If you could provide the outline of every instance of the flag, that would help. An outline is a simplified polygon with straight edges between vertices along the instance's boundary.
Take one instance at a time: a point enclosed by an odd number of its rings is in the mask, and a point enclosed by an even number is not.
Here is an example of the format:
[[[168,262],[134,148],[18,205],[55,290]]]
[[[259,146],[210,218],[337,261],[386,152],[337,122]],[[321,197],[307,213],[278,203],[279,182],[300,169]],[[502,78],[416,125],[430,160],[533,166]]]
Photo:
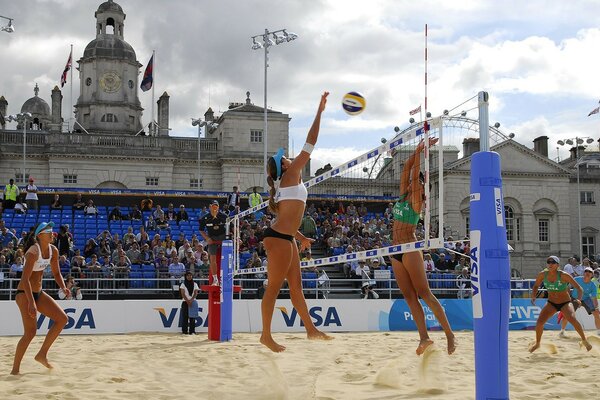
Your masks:
[[[149,61],[145,70],[141,84],[140,88],[141,86],[142,91],[147,91],[152,88],[153,82],[153,55],[152,55]]]
[[[63,72],[61,76],[61,89],[67,82],[67,74],[70,69],[71,69],[72,63],[72,49],[69,56],[69,57]]]
[[[420,112],[421,110],[421,105],[418,106],[418,107],[414,109],[409,112],[410,115],[414,115]]]
[[[591,111],[588,115],[588,117],[594,114],[596,114],[600,112],[600,107],[597,107]]]

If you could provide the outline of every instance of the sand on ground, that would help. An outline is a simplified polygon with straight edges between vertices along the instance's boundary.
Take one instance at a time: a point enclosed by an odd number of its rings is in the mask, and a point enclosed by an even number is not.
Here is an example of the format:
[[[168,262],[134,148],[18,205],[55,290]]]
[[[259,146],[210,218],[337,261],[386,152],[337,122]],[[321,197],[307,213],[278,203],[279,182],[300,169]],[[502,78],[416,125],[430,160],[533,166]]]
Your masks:
[[[368,333],[337,333],[333,342],[308,341],[303,334],[274,334],[275,339],[288,347],[280,354],[272,353],[258,343],[259,334],[235,334],[232,342],[208,342],[205,334],[193,336],[177,334],[67,335],[59,337],[48,357],[56,367],[49,371],[32,359],[44,338],[38,335],[32,343],[21,366],[21,376],[9,376],[17,337],[0,337],[0,398],[8,400],[17,399],[178,399],[317,399],[321,400],[354,399],[474,399],[474,357],[472,332],[457,332],[459,347],[453,356],[445,354],[445,339],[442,333],[432,332],[436,344],[424,356],[418,357],[414,352],[418,342],[417,332],[372,332]],[[535,335],[530,331],[512,331],[509,337],[509,367],[511,399],[538,399],[542,398],[587,399],[597,398],[600,388],[597,378],[600,358],[600,338],[592,336],[590,340],[594,347],[590,353],[580,348],[576,334],[571,332],[567,339],[559,339],[556,332],[546,332],[541,349],[531,355],[526,348]]]

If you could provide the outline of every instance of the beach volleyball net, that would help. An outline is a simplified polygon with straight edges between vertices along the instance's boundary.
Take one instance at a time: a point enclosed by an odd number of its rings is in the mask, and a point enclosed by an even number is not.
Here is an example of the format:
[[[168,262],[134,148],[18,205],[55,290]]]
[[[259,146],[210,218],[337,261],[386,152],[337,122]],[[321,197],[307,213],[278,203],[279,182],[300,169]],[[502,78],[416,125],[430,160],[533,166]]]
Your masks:
[[[423,173],[424,183],[424,204],[416,231],[418,239],[414,242],[388,246],[381,245],[390,240],[373,244],[378,247],[362,251],[339,254],[324,258],[301,262],[301,268],[337,264],[364,259],[387,256],[416,250],[443,247],[443,181],[442,176],[445,150],[443,141],[442,116],[423,122],[414,124],[391,139],[351,160],[330,168],[321,169],[314,178],[304,182],[309,194],[309,201],[318,203],[334,200],[334,205],[343,202],[346,206],[353,203],[357,208],[361,202],[366,202],[378,208],[380,212],[370,213],[365,216],[353,215],[337,215],[338,223],[351,225],[355,222],[370,223],[369,218],[380,218],[387,222],[392,218],[390,206],[399,199],[401,175],[405,165],[421,141],[425,147],[420,156],[420,169]],[[266,271],[266,267],[254,268],[245,268],[240,263],[240,251],[239,247],[243,234],[240,230],[240,223],[254,213],[263,212],[269,201],[265,201],[259,205],[248,209],[232,217],[234,252],[234,274],[260,273]],[[434,145],[429,147],[429,138],[435,138],[439,141]]]

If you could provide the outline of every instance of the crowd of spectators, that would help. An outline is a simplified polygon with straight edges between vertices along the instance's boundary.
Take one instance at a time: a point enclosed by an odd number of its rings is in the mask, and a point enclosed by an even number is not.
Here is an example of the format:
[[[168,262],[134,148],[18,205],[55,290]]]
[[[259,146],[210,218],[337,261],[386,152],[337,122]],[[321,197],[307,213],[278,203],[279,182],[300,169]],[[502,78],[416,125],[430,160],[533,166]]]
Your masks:
[[[55,237],[55,244],[59,251],[59,263],[62,274],[80,280],[86,278],[102,279],[104,287],[129,287],[129,278],[132,271],[139,269],[153,274],[143,276],[160,278],[159,287],[170,287],[179,281],[188,270],[197,279],[206,279],[209,271],[209,260],[205,242],[197,231],[181,231],[179,227],[207,213],[207,206],[192,212],[192,217],[183,203],[176,208],[171,202],[164,207],[148,197],[137,203],[123,209],[119,203],[101,212],[92,199],[84,199],[79,193],[69,207],[73,213],[81,212],[88,218],[104,218],[108,221],[107,228],[84,238],[76,237],[68,224],[59,225]],[[381,212],[372,212],[364,202],[320,200],[308,202],[300,229],[304,235],[315,240],[312,248],[322,256],[338,255],[390,246],[393,222],[391,202]],[[240,252],[241,268],[266,267],[266,256],[262,238],[272,219],[268,211],[262,210],[244,217],[240,222]],[[428,250],[424,254],[424,268],[427,273],[445,272],[468,278],[470,272],[469,239],[457,240],[449,235],[444,248]],[[25,232],[17,232],[0,219],[0,275],[14,278],[20,276],[23,266],[22,238]],[[391,261],[386,257],[379,257],[362,262],[356,261],[338,265],[341,278],[356,279],[354,287],[361,287],[365,296],[365,282],[369,283],[377,271],[391,270]],[[239,191],[235,188],[221,209],[231,216],[246,208],[259,204],[263,200],[255,190],[246,200],[242,201]],[[597,269],[599,265],[594,260],[584,259],[581,265],[574,259],[570,259],[564,270],[575,275],[587,265]],[[49,205],[50,211],[66,209],[57,193]],[[126,231],[110,229],[117,221],[132,221]],[[422,239],[425,233],[423,223],[417,225],[417,238]],[[309,259],[313,256],[309,250],[301,254],[301,259]],[[322,275],[315,267],[307,271]],[[266,273],[255,277],[264,280]],[[84,289],[91,283],[81,282]],[[32,208],[29,213],[38,212]],[[254,287],[261,287],[262,281]],[[35,209],[39,208],[36,200]]]

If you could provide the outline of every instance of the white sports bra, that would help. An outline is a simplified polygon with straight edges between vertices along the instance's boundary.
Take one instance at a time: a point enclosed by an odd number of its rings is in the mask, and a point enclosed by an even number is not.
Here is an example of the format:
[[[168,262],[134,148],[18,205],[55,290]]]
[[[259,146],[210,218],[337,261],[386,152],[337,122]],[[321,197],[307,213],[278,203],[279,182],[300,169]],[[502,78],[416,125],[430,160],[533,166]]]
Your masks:
[[[52,257],[52,253],[53,251],[51,246],[49,244],[49,255],[50,255],[48,259],[44,259],[42,255],[42,252],[40,246],[36,243],[37,248],[38,246],[38,255],[39,253],[38,259],[34,262],[33,269],[34,272],[44,271],[46,268],[50,266],[50,262]]]
[[[277,188],[276,194],[274,198],[275,202],[279,202],[283,200],[299,200],[306,203],[307,198],[308,194],[307,190],[302,181],[298,185],[287,187],[281,187]]]

